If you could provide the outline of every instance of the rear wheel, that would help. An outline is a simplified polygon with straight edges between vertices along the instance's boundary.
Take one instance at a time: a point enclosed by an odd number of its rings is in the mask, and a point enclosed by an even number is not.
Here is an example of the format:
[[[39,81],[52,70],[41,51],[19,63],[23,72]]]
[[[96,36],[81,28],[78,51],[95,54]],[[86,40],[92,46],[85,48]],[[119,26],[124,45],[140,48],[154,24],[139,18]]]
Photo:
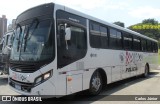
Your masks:
[[[89,93],[92,95],[97,95],[101,92],[103,83],[102,80],[101,74],[97,71],[95,71],[92,76],[91,79],[90,84]]]
[[[147,65],[145,65],[145,71],[143,75],[143,77],[146,77],[144,78],[148,77],[149,73],[149,69]]]
[[[0,70],[0,75],[4,75],[3,74]]]

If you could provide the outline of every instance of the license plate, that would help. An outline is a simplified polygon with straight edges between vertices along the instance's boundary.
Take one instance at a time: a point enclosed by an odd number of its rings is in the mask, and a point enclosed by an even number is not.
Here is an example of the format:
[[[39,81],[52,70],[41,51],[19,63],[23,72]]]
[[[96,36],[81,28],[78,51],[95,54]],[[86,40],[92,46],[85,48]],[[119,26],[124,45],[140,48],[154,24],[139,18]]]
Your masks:
[[[16,84],[15,83],[15,88],[19,90],[21,90],[21,86]]]

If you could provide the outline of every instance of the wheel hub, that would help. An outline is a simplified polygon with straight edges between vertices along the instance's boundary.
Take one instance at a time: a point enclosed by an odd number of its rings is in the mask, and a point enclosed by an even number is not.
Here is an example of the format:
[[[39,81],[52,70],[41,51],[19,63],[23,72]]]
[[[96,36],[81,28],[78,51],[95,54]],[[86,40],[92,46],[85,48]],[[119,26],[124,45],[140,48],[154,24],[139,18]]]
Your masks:
[[[92,87],[96,92],[98,90],[101,85],[100,78],[96,77],[94,78],[93,79],[92,83]]]

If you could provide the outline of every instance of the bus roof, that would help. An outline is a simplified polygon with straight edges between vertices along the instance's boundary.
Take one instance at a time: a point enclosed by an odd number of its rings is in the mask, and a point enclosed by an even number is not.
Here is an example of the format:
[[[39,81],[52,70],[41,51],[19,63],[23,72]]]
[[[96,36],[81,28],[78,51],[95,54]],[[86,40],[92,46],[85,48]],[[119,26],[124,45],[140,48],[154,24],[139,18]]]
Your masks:
[[[19,15],[18,16],[17,18],[22,14],[37,7],[48,5],[51,5],[56,6],[62,8],[64,8],[64,10],[74,14],[78,14],[78,15],[87,19],[95,21],[108,26],[115,28],[122,31],[130,33],[143,38],[157,42],[159,41],[156,40],[146,36],[139,33],[126,28],[121,27],[119,26],[105,21],[94,17],[88,15],[78,11],[65,6],[53,3],[45,3],[47,4],[38,5],[40,6],[33,7],[23,12]]]
[[[137,32],[131,30],[117,25],[110,23],[107,22],[102,20],[88,15],[80,12],[72,9],[64,6],[65,10],[70,12],[73,13],[77,13],[78,15],[88,19],[91,20],[95,21],[108,26],[115,28],[119,30],[123,30],[122,31],[130,33],[143,38],[157,42],[158,42],[158,41],[154,39],[141,34]],[[56,5],[58,5],[57,3]]]

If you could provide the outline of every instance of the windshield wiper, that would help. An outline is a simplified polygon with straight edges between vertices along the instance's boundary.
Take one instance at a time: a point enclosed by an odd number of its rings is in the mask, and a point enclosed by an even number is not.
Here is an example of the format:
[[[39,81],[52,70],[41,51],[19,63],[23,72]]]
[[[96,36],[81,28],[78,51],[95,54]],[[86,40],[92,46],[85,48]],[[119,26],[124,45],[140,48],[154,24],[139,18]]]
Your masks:
[[[25,52],[27,44],[27,42],[30,30],[33,28],[32,32],[30,33],[30,37],[32,35],[38,26],[39,22],[39,21],[36,17],[32,22],[30,26],[28,27],[27,32],[24,38],[25,42],[24,40],[24,52]],[[35,25],[34,26],[34,24],[35,24]]]
[[[20,45],[20,34],[22,33],[22,29],[20,24],[17,24],[16,30],[16,34],[17,34],[17,30],[19,27],[20,30],[18,31],[20,31],[18,35],[18,38],[15,38],[18,40],[17,47],[17,53],[19,51]]]

